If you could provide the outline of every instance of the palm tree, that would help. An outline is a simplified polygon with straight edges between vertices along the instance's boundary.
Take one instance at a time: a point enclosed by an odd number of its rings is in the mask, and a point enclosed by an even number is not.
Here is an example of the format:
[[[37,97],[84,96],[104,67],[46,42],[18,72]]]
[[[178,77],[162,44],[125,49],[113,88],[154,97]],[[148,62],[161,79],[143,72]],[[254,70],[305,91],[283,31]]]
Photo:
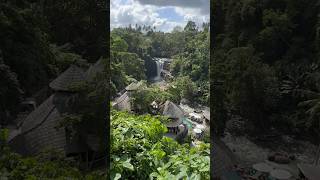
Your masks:
[[[320,124],[319,114],[320,116],[320,93],[308,90],[299,90],[300,92],[300,94],[302,94],[307,97],[309,97],[308,100],[303,101],[298,104],[299,107],[303,107],[306,108],[306,114],[310,115],[309,116],[307,123],[308,128],[309,127],[313,125],[318,120]]]
[[[318,93],[312,92],[312,98],[308,100],[300,102],[298,105],[298,106],[307,108],[306,112],[309,116],[307,123],[306,121],[307,127],[311,127],[314,123],[318,123],[320,129],[320,121],[319,117],[320,113],[320,93]],[[320,143],[319,143],[316,156],[315,159],[315,165],[318,165],[320,158]],[[319,122],[316,122],[317,121]]]

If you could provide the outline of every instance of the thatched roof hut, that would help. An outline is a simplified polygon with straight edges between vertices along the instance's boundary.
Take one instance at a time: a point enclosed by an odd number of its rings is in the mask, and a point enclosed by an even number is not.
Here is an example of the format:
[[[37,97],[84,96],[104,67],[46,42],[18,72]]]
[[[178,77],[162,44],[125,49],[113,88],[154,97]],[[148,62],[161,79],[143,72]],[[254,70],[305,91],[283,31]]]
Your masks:
[[[175,119],[179,119],[183,117],[184,117],[184,111],[178,106],[172,102],[168,100],[165,103],[163,113],[163,115],[168,116],[170,118]]]
[[[77,137],[71,141],[64,127],[58,128],[57,127],[62,119],[62,114],[70,111],[72,106],[75,94],[68,88],[74,83],[82,82],[85,76],[81,68],[74,65],[71,65],[68,69],[49,84],[50,87],[56,91],[56,92],[47,99],[27,116],[23,121],[18,134],[10,138],[9,143],[16,151],[22,154],[36,154],[46,149],[53,149],[57,151],[65,152],[67,154],[85,150],[85,145],[77,143],[82,141]]]
[[[92,142],[88,144],[87,139],[89,135],[80,132],[75,135],[71,138],[71,136],[66,129],[67,128],[62,127],[58,128],[59,124],[63,117],[62,115],[67,112],[70,112],[74,94],[65,92],[57,92],[52,95],[36,109],[27,116],[22,125],[19,133],[9,141],[10,146],[16,151],[21,154],[26,155],[30,155],[37,154],[47,149],[52,149],[56,151],[61,152],[66,156],[83,152],[86,152],[89,148],[92,150],[96,150],[97,145],[90,146],[97,143]]]
[[[74,65],[71,65],[70,67],[54,80],[48,85],[54,90],[57,91],[61,91],[72,92],[71,87],[73,84],[83,82],[85,79],[85,75],[82,69]]]
[[[112,106],[117,109],[119,110],[123,110],[130,111],[132,110],[132,108],[130,100],[131,92],[139,89],[143,84],[143,82],[141,81],[137,82],[133,82],[130,84],[125,88],[125,92],[119,97],[115,99]]]
[[[15,148],[13,149],[18,149],[18,151],[23,151],[22,154],[36,154],[48,148],[57,150],[58,151],[63,151],[66,145],[66,137],[64,128],[58,129],[56,128],[61,118],[61,114],[66,111],[68,105],[64,103],[70,98],[69,93],[56,93],[52,95],[36,109],[27,116],[23,123],[21,127],[21,133],[11,140],[9,143],[16,147],[19,144],[14,141],[19,141],[23,147]]]
[[[184,116],[184,111],[178,106],[172,102],[167,100],[165,103],[163,112],[162,114],[173,120],[166,124],[167,127],[176,127],[182,123],[182,119]]]

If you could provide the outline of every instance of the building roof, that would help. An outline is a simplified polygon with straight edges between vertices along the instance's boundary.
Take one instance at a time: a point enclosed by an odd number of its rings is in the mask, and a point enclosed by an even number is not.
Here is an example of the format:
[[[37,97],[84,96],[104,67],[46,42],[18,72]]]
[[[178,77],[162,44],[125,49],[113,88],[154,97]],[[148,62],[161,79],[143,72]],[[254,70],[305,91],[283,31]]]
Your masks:
[[[203,111],[203,116],[208,120],[210,121],[210,111],[206,110]]]
[[[87,71],[86,71],[85,75],[87,80],[89,80],[89,81],[95,78],[95,77],[98,73],[102,73],[105,69],[106,65],[106,62],[102,58],[98,60],[95,64],[91,65]]]
[[[64,100],[68,99],[68,94],[62,93],[56,93],[52,95],[36,109],[27,116],[23,123],[21,127],[21,133],[17,136],[23,136],[25,149],[27,154],[36,154],[48,148],[57,150],[58,151],[63,151],[66,144],[65,130],[63,128],[59,129],[55,129],[58,123],[61,118],[62,109],[66,106],[63,104]],[[16,137],[11,140],[14,141]]]
[[[118,98],[117,98],[113,104],[113,107],[119,110],[122,110],[131,111],[131,107],[130,98],[128,92],[126,92],[123,94]]]
[[[69,88],[73,85],[71,84],[83,82],[85,79],[85,75],[82,69],[74,65],[71,65],[71,66],[54,80],[48,85],[54,90],[57,91],[73,91]]]
[[[184,117],[184,111],[178,106],[172,102],[168,100],[165,103],[163,113],[163,115],[168,116],[170,118],[175,118],[173,119],[180,118]]]
[[[68,144],[67,139],[65,128],[57,128],[62,118],[62,114],[70,110],[70,103],[69,103],[72,98],[72,93],[62,92],[58,92],[53,94],[36,109],[27,116],[23,123],[21,127],[21,132],[8,143],[16,144],[18,143],[14,141],[21,141],[22,137],[23,141],[19,147],[15,146],[16,149],[25,149],[25,154],[37,154],[47,149],[52,149],[56,151],[68,153],[74,153],[84,150],[78,148],[74,149],[66,148],[71,145],[74,146],[72,143]]]
[[[76,66],[72,65],[57,78],[50,83],[50,87],[57,91],[27,116],[23,122],[18,132],[15,136],[10,138],[9,145],[17,152],[28,155],[37,154],[47,149],[52,149],[56,151],[64,152],[66,156],[73,153],[86,152],[90,148],[95,151],[98,146],[98,142],[97,138],[87,137],[81,133],[78,133],[71,138],[65,127],[57,128],[63,117],[62,114],[72,112],[72,107],[76,93],[70,92],[69,88],[72,83],[84,82],[85,78],[83,70]]]
[[[178,106],[172,102],[167,100],[164,105],[164,109],[162,114],[172,119],[173,120],[169,122],[165,125],[168,127],[175,127],[181,124],[182,123],[182,119],[184,116],[184,111]]]

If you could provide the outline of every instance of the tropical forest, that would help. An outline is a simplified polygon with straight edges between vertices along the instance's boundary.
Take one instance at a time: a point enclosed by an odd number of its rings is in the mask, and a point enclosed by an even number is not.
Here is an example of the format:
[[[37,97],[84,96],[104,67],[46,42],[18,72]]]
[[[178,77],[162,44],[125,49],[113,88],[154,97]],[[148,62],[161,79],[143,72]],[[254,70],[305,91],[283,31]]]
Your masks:
[[[111,76],[111,109],[110,120],[111,126],[110,153],[111,157],[110,174],[112,179],[210,179],[210,119],[209,100],[210,96],[209,85],[209,23],[198,24],[189,20],[184,27],[176,26],[171,32],[163,32],[152,26],[135,24],[112,29],[110,36],[110,42],[111,56],[110,60]]]
[[[82,1],[64,0],[52,1],[42,0],[8,1],[0,1],[0,119],[0,179],[18,180],[27,179],[106,179],[107,175],[106,166],[106,131],[105,127],[106,121],[106,111],[108,104],[108,65],[107,14],[107,2],[98,0],[92,1]]]
[[[211,0],[211,11],[213,18],[211,57],[210,75],[211,93],[211,109],[213,117],[216,141],[223,141],[229,150],[219,149],[225,154],[231,154],[219,159],[213,154],[214,169],[224,166],[238,165],[233,172],[244,178],[307,179],[320,178],[319,174],[311,173],[317,171],[319,158],[319,111],[319,87],[319,13],[320,3],[315,0],[261,0]],[[216,170],[216,176],[224,176],[224,172]]]

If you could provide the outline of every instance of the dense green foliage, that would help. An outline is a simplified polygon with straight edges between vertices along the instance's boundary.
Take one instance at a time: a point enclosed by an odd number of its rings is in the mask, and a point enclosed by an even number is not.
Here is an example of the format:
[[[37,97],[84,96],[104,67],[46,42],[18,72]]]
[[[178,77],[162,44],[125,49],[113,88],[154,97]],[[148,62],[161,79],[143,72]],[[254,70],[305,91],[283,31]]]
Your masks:
[[[111,34],[111,40],[110,44],[111,52],[111,72],[112,70],[111,77],[111,96],[115,96],[116,93],[122,90],[125,86],[129,84],[130,79],[138,80],[142,80],[146,79],[145,69],[144,62],[136,52],[137,51],[128,51],[129,47],[131,49],[133,48],[127,44],[131,41],[125,41],[122,36],[117,35],[117,33],[113,31]]]
[[[138,90],[132,93],[132,103],[134,107],[133,108],[138,112],[143,113],[147,112],[151,112],[151,108],[150,106],[153,101],[158,102],[156,103],[161,104],[168,100],[175,102],[176,98],[173,94],[167,91],[162,91],[159,87],[155,86],[153,86],[147,87],[147,84],[145,82]]]
[[[62,114],[66,117],[60,122],[60,126],[75,130],[85,129],[86,133],[95,134],[101,138],[101,144],[105,144],[106,133],[104,128],[105,124],[105,115],[107,107],[109,84],[109,58],[107,58],[108,50],[106,1],[97,0],[91,1],[83,1],[66,0],[50,1],[44,0],[8,1],[0,1],[0,85],[0,128],[16,118],[19,111],[19,104],[24,98],[33,97],[38,105],[44,101],[46,97],[52,93],[48,87],[49,83],[73,63],[84,69],[89,67],[88,63],[94,63],[102,57],[105,64],[104,71],[95,76],[92,80],[76,87],[79,92],[74,99],[76,105],[72,114]],[[55,159],[36,157],[22,157],[12,152],[4,145],[0,152],[0,171],[1,179],[7,177],[11,179],[100,179],[104,175],[92,174],[87,176],[79,171],[77,163],[70,164],[62,156]],[[0,143],[5,142],[2,137]]]
[[[184,41],[185,43],[183,49],[178,52],[181,52],[173,56],[173,61],[170,68],[174,76],[181,76],[177,79],[175,84],[180,92],[180,97],[185,98],[192,102],[208,105],[209,103],[209,50],[210,40],[209,36],[208,23],[204,23],[201,30],[193,21],[189,21],[182,32],[179,33],[184,33]]]
[[[111,31],[111,48],[112,52],[111,61],[111,70],[114,74],[111,78],[112,88],[112,95],[122,90],[128,83],[128,78],[133,78],[137,80],[145,80],[156,75],[156,65],[152,57],[161,57],[173,59],[170,69],[173,76],[178,77],[172,84],[178,86],[176,94],[178,99],[185,98],[193,102],[204,104],[209,104],[209,38],[208,23],[204,23],[201,28],[196,26],[195,22],[189,21],[183,30],[181,27],[177,27],[172,31],[167,33],[158,31],[150,27],[143,27],[136,25],[136,27],[116,28]],[[181,80],[187,84],[182,86]]]
[[[1,42],[0,48],[2,52],[4,64],[8,65],[12,71],[16,73],[21,86],[27,95],[29,95],[43,86],[48,82],[49,78],[53,76],[52,72],[50,70],[50,64],[54,64],[54,57],[51,53],[47,34],[41,30],[41,19],[37,19],[32,9],[22,9],[6,3],[1,3],[0,10],[1,14],[0,18]]]
[[[177,179],[181,178],[185,179],[189,178],[202,179],[209,179],[209,144],[202,144],[196,147],[191,147],[187,144],[180,145],[175,141],[169,138],[163,136],[167,129],[158,118],[147,115],[139,116],[130,114],[123,112],[111,111],[111,179]]]
[[[86,61],[94,62],[99,58],[107,54],[107,49],[105,8],[106,2],[97,0],[92,2],[82,1],[41,1],[2,1],[0,4],[0,37],[1,43],[0,47],[1,57],[1,72],[2,76],[0,97],[12,97],[12,102],[1,98],[0,116],[2,120],[15,118],[18,105],[23,97],[29,97],[33,95],[41,89],[47,86],[50,81],[59,73],[65,70],[71,63],[75,63],[81,66],[85,66]],[[6,85],[9,89],[3,89]]]
[[[222,85],[218,85],[221,91],[214,92],[213,102],[223,102],[225,108],[220,110],[216,115],[226,118],[228,113],[240,115],[249,122],[254,124],[257,130],[268,130],[268,127],[275,127],[287,133],[310,135],[319,135],[318,130],[319,121],[312,120],[317,114],[317,96],[313,95],[319,93],[319,57],[319,3],[314,0],[303,1],[299,0],[262,1],[252,0],[211,0],[214,26],[213,31],[213,47],[212,52],[213,60],[211,68],[213,82],[223,81]]]
[[[17,77],[16,73],[12,72],[11,68],[5,64],[3,63],[2,58],[0,55],[0,100],[1,104],[0,106],[0,110],[4,112],[5,108],[8,111],[15,112],[15,106],[20,102],[22,94],[22,90],[20,88],[20,84],[17,78]]]

